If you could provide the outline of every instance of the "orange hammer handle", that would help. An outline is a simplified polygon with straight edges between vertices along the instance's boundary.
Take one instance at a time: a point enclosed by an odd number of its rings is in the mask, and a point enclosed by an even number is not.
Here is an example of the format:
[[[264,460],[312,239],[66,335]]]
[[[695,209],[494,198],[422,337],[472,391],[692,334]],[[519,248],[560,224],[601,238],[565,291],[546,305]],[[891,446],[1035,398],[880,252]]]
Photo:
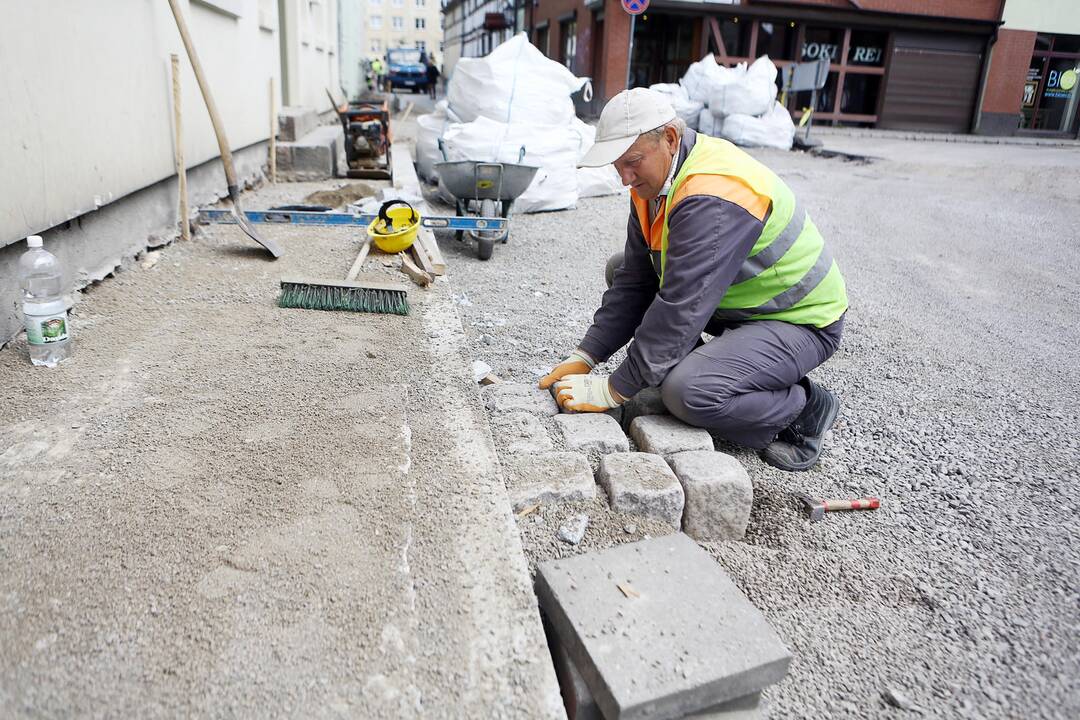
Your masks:
[[[869,497],[851,500],[822,500],[825,511],[852,510],[870,510],[879,508],[880,504],[880,500],[875,497]]]

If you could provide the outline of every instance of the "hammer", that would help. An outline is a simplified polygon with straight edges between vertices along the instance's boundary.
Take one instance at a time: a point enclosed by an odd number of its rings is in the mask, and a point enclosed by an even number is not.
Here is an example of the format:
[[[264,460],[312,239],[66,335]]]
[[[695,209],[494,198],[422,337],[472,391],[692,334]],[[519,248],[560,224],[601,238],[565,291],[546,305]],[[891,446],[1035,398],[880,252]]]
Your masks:
[[[813,498],[801,492],[798,496],[803,502],[810,515],[810,522],[817,522],[821,520],[826,512],[845,510],[872,510],[880,507],[880,500],[875,497],[869,497],[850,500],[820,499]]]

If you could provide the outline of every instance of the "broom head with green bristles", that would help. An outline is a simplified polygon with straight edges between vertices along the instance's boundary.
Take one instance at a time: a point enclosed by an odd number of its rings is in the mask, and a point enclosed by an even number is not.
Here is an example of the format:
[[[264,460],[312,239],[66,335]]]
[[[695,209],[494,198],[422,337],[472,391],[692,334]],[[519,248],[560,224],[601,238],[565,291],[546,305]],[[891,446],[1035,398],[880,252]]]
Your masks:
[[[366,280],[361,282],[330,280],[282,279],[278,306],[284,308],[298,308],[322,310],[363,312],[406,315],[410,312],[407,297],[408,286],[400,283]]]

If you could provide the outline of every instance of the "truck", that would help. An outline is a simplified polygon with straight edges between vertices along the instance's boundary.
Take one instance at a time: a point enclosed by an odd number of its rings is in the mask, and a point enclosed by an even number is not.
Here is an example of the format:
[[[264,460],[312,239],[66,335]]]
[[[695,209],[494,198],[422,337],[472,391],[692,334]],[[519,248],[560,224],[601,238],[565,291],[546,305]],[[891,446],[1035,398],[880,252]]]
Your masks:
[[[387,71],[391,89],[410,89],[416,91],[426,91],[428,83],[426,66],[421,61],[421,50],[413,48],[393,48],[387,51]]]

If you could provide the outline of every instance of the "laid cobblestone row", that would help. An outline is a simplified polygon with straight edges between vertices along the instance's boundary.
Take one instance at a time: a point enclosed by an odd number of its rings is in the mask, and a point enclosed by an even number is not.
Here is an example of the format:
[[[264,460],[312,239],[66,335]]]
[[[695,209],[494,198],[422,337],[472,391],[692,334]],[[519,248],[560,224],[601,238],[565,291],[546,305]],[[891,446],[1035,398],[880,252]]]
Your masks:
[[[554,446],[548,432],[540,418],[533,414],[525,412],[513,412],[494,416],[492,420],[493,431],[497,445],[505,448],[507,453],[513,455],[534,454],[554,451]]]
[[[743,540],[753,501],[753,487],[747,472],[737,459],[727,454],[714,451],[688,451],[675,454],[669,458],[669,464],[681,483],[686,498],[682,524],[684,532],[699,541]]]
[[[628,439],[617,422],[606,414],[598,413],[579,413],[575,414],[561,414],[554,417],[554,422],[561,432],[567,449],[572,451],[596,453],[600,455],[617,452],[628,452],[630,448]]]
[[[712,436],[706,430],[690,426],[671,416],[665,415],[651,415],[635,418],[630,426],[630,434],[641,451],[660,455],[666,459],[676,453],[695,450],[714,450]]]
[[[586,456],[576,453],[556,452],[505,458],[503,464],[507,490],[515,512],[539,503],[544,504],[586,501],[596,497],[597,491],[592,471]]]
[[[551,416],[559,414],[559,407],[549,393],[532,384],[514,383],[497,383],[487,387],[484,392],[485,403],[490,410],[496,413],[525,412],[542,416]]]
[[[684,493],[678,479],[661,457],[650,453],[628,453],[605,454],[601,459],[597,480],[607,493],[613,510],[661,520],[677,528],[681,527],[684,499]]]

